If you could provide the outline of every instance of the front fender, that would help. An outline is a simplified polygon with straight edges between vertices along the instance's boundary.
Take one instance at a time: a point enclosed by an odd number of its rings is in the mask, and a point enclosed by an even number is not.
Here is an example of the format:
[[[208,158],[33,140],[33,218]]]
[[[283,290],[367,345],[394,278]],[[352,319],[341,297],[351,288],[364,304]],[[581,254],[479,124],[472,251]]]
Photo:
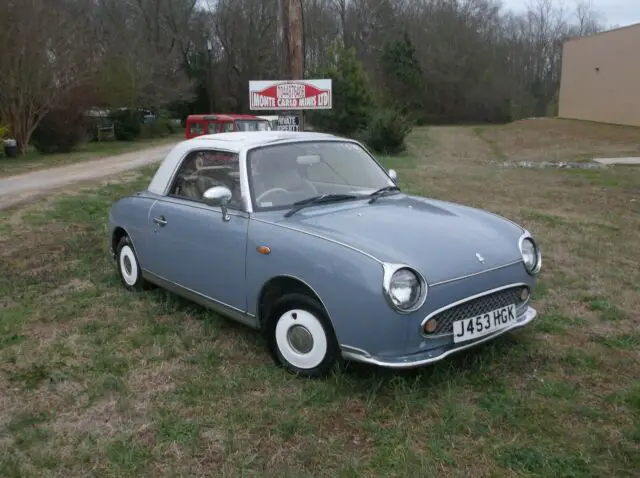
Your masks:
[[[249,226],[247,246],[247,294],[248,312],[257,316],[259,296],[264,285],[274,277],[286,276],[298,279],[307,284],[318,296],[327,310],[340,345],[360,348],[383,355],[397,353],[404,350],[408,336],[407,321],[389,307],[382,293],[383,268],[379,261],[365,254],[333,241],[276,224],[252,218]],[[268,246],[271,251],[267,256],[256,251],[260,245]]]

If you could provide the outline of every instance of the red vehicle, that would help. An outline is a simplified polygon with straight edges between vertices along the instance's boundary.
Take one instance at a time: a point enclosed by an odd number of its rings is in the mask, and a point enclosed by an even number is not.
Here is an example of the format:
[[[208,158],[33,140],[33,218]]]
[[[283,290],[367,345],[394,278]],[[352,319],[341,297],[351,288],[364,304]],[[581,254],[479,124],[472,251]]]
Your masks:
[[[202,135],[235,131],[266,131],[272,129],[269,122],[263,119],[253,115],[243,114],[207,114],[203,115],[189,115],[186,120],[186,125],[185,136],[187,139]]]

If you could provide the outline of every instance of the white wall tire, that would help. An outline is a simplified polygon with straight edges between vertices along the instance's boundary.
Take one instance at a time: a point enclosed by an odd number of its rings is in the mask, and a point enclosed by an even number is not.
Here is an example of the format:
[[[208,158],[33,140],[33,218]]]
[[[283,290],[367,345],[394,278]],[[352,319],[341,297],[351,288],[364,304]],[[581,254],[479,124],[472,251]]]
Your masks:
[[[277,364],[294,374],[310,378],[318,378],[326,375],[333,367],[339,355],[339,347],[332,327],[326,313],[317,300],[302,294],[290,294],[283,297],[275,303],[270,312],[265,329],[271,354]]]
[[[142,277],[142,271],[136,254],[131,241],[128,236],[124,236],[120,241],[117,247],[116,256],[117,266],[120,278],[125,287],[130,290],[142,290],[145,281]]]
[[[312,369],[321,364],[327,351],[327,338],[323,326],[316,316],[304,309],[293,309],[286,312],[278,319],[275,330],[275,341],[279,351],[288,362],[298,368],[305,369]]]

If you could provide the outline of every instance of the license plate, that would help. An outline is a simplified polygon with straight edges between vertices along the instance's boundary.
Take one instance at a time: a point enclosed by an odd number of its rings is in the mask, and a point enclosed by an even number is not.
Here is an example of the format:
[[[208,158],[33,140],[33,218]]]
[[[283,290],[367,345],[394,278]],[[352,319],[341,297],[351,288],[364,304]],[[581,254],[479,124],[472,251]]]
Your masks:
[[[455,343],[462,342],[478,338],[495,332],[510,326],[516,322],[516,309],[515,304],[511,304],[474,317],[463,319],[453,322],[453,335]]]

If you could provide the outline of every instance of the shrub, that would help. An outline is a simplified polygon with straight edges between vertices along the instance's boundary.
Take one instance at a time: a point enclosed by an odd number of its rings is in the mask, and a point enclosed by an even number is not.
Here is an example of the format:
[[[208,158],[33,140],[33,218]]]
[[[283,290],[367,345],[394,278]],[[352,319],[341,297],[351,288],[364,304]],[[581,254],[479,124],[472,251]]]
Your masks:
[[[411,131],[411,125],[407,118],[398,111],[391,109],[383,109],[378,111],[373,115],[366,132],[365,141],[369,147],[378,152],[385,154],[395,154],[403,151],[406,147],[405,141],[406,137]]]
[[[165,137],[175,132],[175,127],[170,121],[168,117],[164,115],[158,115],[152,122],[141,125],[141,137],[146,138]]]
[[[31,142],[39,152],[43,154],[64,153],[71,152],[75,146],[87,138],[89,123],[82,111],[81,112],[74,105],[54,110],[47,113],[40,122],[32,135]]]
[[[116,110],[111,112],[109,119],[113,122],[115,135],[116,139],[120,141],[134,141],[140,137],[141,133],[141,124],[137,113],[127,109],[125,110]]]

